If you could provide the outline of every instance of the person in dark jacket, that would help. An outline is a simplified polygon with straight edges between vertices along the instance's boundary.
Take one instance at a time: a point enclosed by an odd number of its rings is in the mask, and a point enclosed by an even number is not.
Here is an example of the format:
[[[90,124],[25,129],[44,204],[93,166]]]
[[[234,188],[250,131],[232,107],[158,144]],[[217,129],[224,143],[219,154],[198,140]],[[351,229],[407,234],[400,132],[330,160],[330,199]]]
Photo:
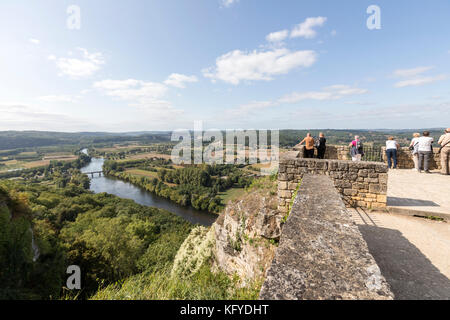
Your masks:
[[[324,159],[326,148],[326,139],[323,133],[320,133],[319,136],[317,147],[317,155],[318,159]]]

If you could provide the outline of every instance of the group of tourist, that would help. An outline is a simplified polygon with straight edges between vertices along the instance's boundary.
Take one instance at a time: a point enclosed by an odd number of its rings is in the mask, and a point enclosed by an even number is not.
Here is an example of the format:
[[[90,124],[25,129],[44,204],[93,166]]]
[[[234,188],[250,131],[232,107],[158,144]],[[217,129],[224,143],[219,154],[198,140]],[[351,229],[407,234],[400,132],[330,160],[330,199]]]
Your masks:
[[[430,135],[430,131],[424,131],[422,134],[418,133],[413,133],[413,138],[409,146],[411,151],[414,164],[413,170],[420,172],[430,173],[430,161],[433,155],[433,145],[434,140]],[[304,154],[304,158],[314,158],[315,148],[317,148],[317,159],[324,159],[326,148],[326,139],[323,133],[320,133],[318,139],[314,139],[309,132],[307,135],[298,145],[305,143]],[[448,128],[440,138],[437,143],[441,146],[439,150],[441,162],[441,173],[444,175],[450,175],[450,128]],[[391,135],[386,142],[386,156],[389,169],[396,169],[398,164],[398,150],[401,146]],[[355,136],[354,140],[349,144],[351,157],[353,161],[361,161],[364,155],[364,148],[359,136]]]
[[[304,157],[307,158],[314,158],[314,151],[316,147],[317,149],[317,158],[320,159],[324,159],[326,148],[326,139],[323,133],[320,133],[318,139],[314,139],[309,132],[307,135],[299,144],[300,145],[304,143],[305,143],[304,153]]]
[[[430,161],[434,155],[433,148],[434,139],[430,135],[430,131],[424,131],[422,134],[418,133],[414,133],[409,148],[411,151],[414,164],[413,170],[420,172],[430,173]],[[440,138],[437,143],[441,146],[439,150],[441,161],[441,173],[444,175],[449,175],[450,147],[450,128],[448,128]],[[395,169],[397,168],[397,153],[400,146],[394,138],[390,136],[386,142],[386,155],[388,162],[388,167]]]

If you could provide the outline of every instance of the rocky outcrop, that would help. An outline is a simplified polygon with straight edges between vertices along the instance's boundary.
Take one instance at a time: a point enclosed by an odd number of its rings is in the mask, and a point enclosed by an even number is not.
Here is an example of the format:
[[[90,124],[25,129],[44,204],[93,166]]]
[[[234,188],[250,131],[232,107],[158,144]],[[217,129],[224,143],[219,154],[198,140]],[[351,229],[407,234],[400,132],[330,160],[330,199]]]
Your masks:
[[[242,195],[239,200],[228,203],[225,210],[219,217],[213,226],[215,231],[215,245],[213,249],[214,262],[214,266],[222,270],[231,275],[238,275],[244,285],[251,281],[258,280],[263,278],[272,260],[276,246],[277,241],[281,235],[280,224],[283,216],[278,212],[276,194],[272,191],[265,189],[257,189]]]
[[[324,299],[392,299],[393,295],[375,260],[369,252],[367,245],[357,227],[351,219],[349,214],[330,177],[322,175],[310,175],[306,174],[303,178],[298,194],[295,199],[287,221],[284,225],[280,242],[260,294],[260,299],[305,299],[309,300]]]

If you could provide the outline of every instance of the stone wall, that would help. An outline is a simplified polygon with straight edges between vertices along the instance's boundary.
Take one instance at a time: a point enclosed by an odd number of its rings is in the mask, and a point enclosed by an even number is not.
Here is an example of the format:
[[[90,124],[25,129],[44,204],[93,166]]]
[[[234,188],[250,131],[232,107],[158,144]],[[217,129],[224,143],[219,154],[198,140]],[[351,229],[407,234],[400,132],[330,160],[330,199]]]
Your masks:
[[[347,160],[351,160],[349,148],[348,146],[340,145],[327,145],[325,153],[325,159]],[[301,146],[297,146],[292,149],[299,152],[299,157],[303,159],[304,151],[305,146],[303,145]],[[315,157],[317,157],[317,150],[315,147]]]
[[[327,145],[325,155],[325,159],[346,160],[351,160],[350,154],[349,147],[344,145]],[[401,147],[398,152],[398,169],[410,169],[414,168],[414,164],[411,152],[408,147]],[[431,170],[436,169],[441,169],[440,156],[438,152],[439,148],[435,147],[433,150],[433,157],[431,158],[430,167]],[[305,146],[297,146],[292,149],[299,152],[299,157],[303,159],[304,151]],[[387,165],[386,149],[385,147],[381,147],[383,160]],[[315,149],[315,157],[317,157],[317,149]]]
[[[414,168],[414,164],[411,152],[408,147],[403,147],[399,149],[397,154],[398,166],[399,169],[410,169]],[[438,152],[439,148],[433,148],[433,157],[431,158],[430,167],[431,170],[436,169],[441,169],[440,156]],[[387,159],[385,151],[385,147],[382,148],[383,159],[387,164]]]
[[[260,299],[269,300],[294,300],[303,299],[308,300],[327,299],[393,299],[393,295],[375,260],[369,252],[368,248],[357,227],[349,215],[331,179],[327,176],[305,175],[289,216],[283,228],[279,244],[272,263],[269,268],[260,293]]]
[[[278,209],[282,212],[287,212],[292,201],[292,197],[299,183],[302,179],[304,174],[328,175],[332,180],[337,190],[341,195],[347,206],[355,206],[367,208],[385,208],[387,200],[387,182],[388,178],[386,165],[382,163],[370,162],[355,162],[344,160],[326,160],[297,158],[296,153],[290,152],[280,156],[278,180]],[[317,190],[318,194],[323,191]]]

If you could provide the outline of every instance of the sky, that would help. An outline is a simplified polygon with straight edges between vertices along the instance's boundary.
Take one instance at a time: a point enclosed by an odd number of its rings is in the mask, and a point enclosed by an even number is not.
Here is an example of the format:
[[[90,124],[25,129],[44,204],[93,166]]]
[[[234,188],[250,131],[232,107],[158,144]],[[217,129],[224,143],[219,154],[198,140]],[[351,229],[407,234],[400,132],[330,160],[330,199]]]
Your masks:
[[[200,120],[204,129],[399,129],[450,127],[450,1],[362,0],[176,0],[128,1],[92,0],[1,0],[0,8],[0,130],[99,131],[117,132],[192,129]],[[380,10],[367,10],[373,4]]]

